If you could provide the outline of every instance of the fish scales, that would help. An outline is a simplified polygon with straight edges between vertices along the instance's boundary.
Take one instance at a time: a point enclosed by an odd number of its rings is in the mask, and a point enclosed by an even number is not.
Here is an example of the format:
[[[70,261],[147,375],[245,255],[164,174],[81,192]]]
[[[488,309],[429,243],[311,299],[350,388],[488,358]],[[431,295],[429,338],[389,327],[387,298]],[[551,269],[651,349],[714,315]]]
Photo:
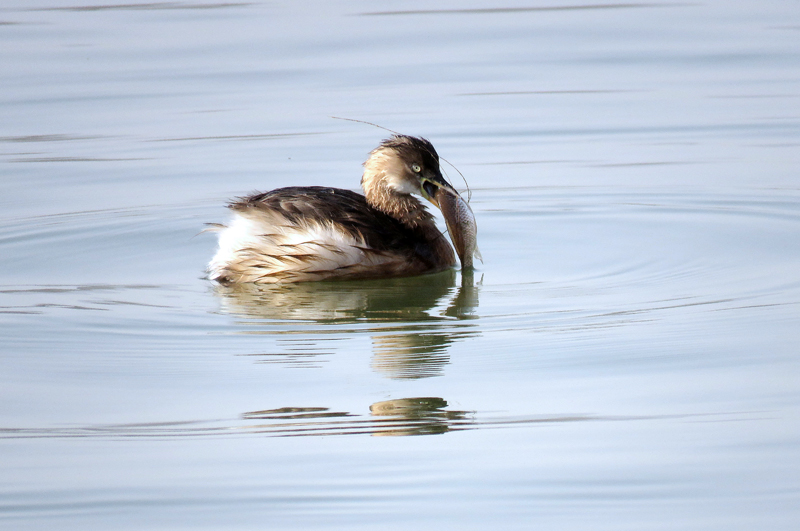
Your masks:
[[[447,193],[440,193],[438,198],[440,207],[454,246],[461,262],[462,268],[473,267],[473,256],[481,259],[477,244],[477,226],[474,215],[468,203],[460,196]]]

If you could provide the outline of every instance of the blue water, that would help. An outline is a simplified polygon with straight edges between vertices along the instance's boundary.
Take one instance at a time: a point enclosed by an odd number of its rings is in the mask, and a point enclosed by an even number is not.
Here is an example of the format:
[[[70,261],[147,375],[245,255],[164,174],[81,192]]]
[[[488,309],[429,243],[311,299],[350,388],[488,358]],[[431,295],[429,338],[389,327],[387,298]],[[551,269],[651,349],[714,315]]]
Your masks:
[[[800,79],[800,6],[795,2],[431,4],[212,2],[50,2],[6,1],[0,11],[0,529],[610,529],[794,529],[800,519]],[[391,281],[224,288],[203,278],[217,242],[203,225],[227,220],[226,200],[285,185],[325,185],[358,189],[362,161],[388,132],[337,117],[368,121],[403,133],[426,136],[468,181],[484,261],[471,276],[458,271]],[[444,165],[454,186],[466,188],[457,170]]]

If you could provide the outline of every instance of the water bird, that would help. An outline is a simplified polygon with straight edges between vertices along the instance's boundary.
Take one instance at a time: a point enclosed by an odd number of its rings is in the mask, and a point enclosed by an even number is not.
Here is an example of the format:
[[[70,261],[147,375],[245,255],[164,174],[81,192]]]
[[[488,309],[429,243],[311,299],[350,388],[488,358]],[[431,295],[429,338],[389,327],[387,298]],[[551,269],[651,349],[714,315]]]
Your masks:
[[[335,279],[368,279],[407,276],[443,271],[456,265],[453,249],[436,225],[434,217],[414,195],[419,195],[441,209],[463,267],[471,267],[475,249],[476,225],[468,205],[442,175],[437,152],[431,143],[424,138],[395,134],[371,151],[365,163],[361,183],[364,195],[349,190],[316,186],[283,188],[239,198],[228,205],[235,215],[228,225],[212,225],[211,230],[219,232],[219,249],[208,266],[209,278],[224,284],[301,282]]]

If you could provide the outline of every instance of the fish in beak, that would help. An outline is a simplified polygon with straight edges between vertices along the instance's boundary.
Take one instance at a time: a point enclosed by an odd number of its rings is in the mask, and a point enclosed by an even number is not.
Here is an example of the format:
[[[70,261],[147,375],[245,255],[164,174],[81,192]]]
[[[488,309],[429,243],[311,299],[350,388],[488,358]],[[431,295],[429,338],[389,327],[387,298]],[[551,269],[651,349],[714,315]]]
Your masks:
[[[468,203],[460,196],[456,190],[439,175],[431,178],[423,178],[421,185],[422,195],[441,210],[447,226],[450,236],[463,269],[473,267],[473,256],[483,261],[477,246],[477,226],[474,215]]]

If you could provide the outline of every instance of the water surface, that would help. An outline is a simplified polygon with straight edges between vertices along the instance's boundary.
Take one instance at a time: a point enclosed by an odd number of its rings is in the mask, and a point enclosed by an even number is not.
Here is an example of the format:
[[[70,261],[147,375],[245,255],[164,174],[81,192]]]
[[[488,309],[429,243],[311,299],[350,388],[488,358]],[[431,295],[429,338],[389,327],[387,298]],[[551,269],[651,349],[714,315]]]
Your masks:
[[[800,516],[800,364],[798,358],[800,303],[800,91],[798,85],[800,11],[793,2],[438,4],[207,2],[36,2],[7,2],[0,10],[0,412],[0,527],[12,529],[200,528],[251,529],[794,529]],[[403,133],[426,136],[469,182],[484,263],[475,270],[385,281],[223,288],[203,278],[216,244],[203,223],[226,221],[225,202],[236,195],[288,185],[326,185],[357,189],[363,159],[388,132],[333,116],[370,121]],[[465,188],[457,170],[444,166],[453,184]]]

